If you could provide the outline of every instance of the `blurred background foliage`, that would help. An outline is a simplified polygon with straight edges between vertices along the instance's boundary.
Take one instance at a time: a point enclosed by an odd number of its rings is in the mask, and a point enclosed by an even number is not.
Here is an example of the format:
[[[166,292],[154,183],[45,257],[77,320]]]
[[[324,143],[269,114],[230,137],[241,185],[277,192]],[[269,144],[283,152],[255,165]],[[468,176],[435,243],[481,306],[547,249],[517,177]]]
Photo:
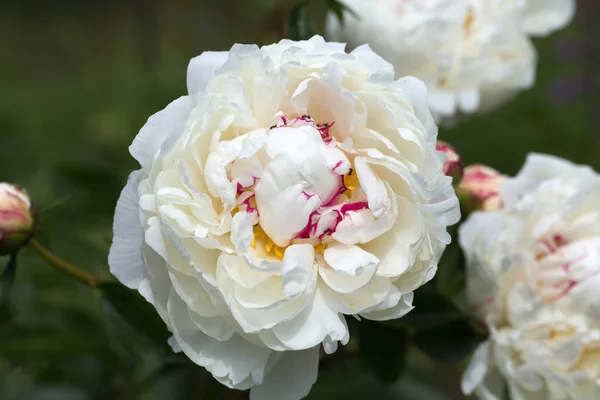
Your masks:
[[[106,264],[114,205],[128,173],[137,167],[126,149],[146,118],[185,92],[185,71],[190,58],[206,50],[227,50],[234,42],[268,44],[285,36],[287,16],[297,3],[291,0],[118,0],[92,1],[60,0],[15,0],[2,2],[0,16],[0,181],[12,181],[27,188],[39,212],[37,237],[53,251],[101,277],[110,278]],[[8,301],[0,307],[0,399],[238,399],[245,395],[221,388],[200,368],[151,341],[152,333],[135,331],[100,299],[98,292],[54,271],[27,248],[21,255],[16,281]],[[600,169],[600,17],[598,0],[579,0],[577,19],[569,28],[534,43],[540,52],[537,85],[498,111],[442,128],[439,136],[459,149],[466,164],[483,162],[506,173],[515,174],[529,151],[552,153]],[[323,361],[318,382],[308,399],[348,398],[417,399],[460,399],[459,379],[464,363],[460,347],[455,354],[446,354],[448,363],[434,363],[427,355],[439,355],[444,346],[430,338],[465,337],[463,320],[451,318],[462,303],[456,293],[461,284],[460,253],[451,248],[445,255],[435,286],[442,294],[457,301],[443,305],[427,306],[429,300],[440,295],[430,287],[423,288],[415,302],[422,312],[408,322],[425,330],[408,338],[402,326],[352,327],[361,333],[360,347],[369,355],[358,358],[354,342],[346,350]],[[318,33],[322,25],[326,0],[313,0],[309,20]],[[372,344],[389,341],[384,350]],[[405,339],[414,345],[405,352]],[[463,340],[466,352],[473,344]]]

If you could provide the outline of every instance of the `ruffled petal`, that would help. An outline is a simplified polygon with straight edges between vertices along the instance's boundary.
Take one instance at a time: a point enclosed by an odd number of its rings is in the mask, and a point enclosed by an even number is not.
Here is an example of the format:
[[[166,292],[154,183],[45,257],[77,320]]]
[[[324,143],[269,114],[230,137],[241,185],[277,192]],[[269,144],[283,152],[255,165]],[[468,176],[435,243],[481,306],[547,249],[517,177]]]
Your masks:
[[[143,235],[139,205],[138,186],[143,177],[142,171],[135,171],[129,176],[127,184],[123,190],[117,203],[113,225],[113,241],[109,253],[108,260],[111,273],[117,277],[127,287],[136,289],[147,274],[142,253]]]
[[[301,399],[307,396],[317,379],[319,360],[319,348],[315,347],[305,350],[289,352],[284,352],[279,360],[265,378],[261,385],[252,388],[250,395],[250,400],[296,400]]]

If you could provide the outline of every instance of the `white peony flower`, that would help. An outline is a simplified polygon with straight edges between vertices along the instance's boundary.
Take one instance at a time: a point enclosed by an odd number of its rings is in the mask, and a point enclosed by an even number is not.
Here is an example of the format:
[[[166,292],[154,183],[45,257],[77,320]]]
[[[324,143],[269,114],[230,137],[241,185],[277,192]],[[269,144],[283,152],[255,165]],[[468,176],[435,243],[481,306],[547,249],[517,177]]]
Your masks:
[[[588,167],[578,166],[554,157],[531,154],[517,178],[509,178],[502,184],[501,193],[504,208],[498,211],[474,213],[459,229],[460,242],[467,258],[467,296],[474,309],[490,328],[490,338],[476,352],[463,378],[463,390],[466,394],[477,393],[482,400],[502,399],[505,380],[512,399],[595,400],[600,398],[600,250],[600,176]]]
[[[320,36],[299,43],[286,40],[272,46],[236,45],[228,52],[206,52],[190,61],[187,78],[189,95],[179,98],[148,120],[129,149],[142,168],[132,174],[118,202],[114,222],[114,239],[109,258],[112,273],[151,302],[174,334],[172,344],[230,388],[252,389],[252,399],[298,399],[306,395],[316,380],[320,347],[330,354],[350,339],[344,315],[381,320],[401,317],[412,309],[413,291],[433,277],[439,257],[450,238],[445,228],[459,219],[458,203],[449,178],[442,174],[443,156],[435,151],[437,130],[426,104],[426,87],[414,77],[394,81],[394,68],[365,46],[345,54],[343,43],[326,43]]]
[[[345,12],[343,27],[332,12],[327,18],[327,34],[334,40],[346,41],[353,46],[368,43],[379,54],[394,65],[396,72],[399,76],[414,75],[426,83],[429,93],[429,104],[436,120],[452,120],[456,115],[488,111],[504,103],[520,91],[530,88],[534,84],[537,55],[527,32],[541,34],[564,25],[571,19],[573,6],[568,9],[546,3],[558,3],[562,0],[340,0],[355,13]]]

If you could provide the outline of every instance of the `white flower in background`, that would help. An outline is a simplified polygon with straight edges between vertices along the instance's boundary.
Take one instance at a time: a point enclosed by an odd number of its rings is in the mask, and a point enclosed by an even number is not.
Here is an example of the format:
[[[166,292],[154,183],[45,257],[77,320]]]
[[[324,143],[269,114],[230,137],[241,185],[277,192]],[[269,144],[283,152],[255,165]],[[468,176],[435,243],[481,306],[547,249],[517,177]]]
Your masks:
[[[384,58],[393,64],[399,76],[413,75],[424,81],[428,89],[428,99],[431,110],[437,120],[450,120],[457,115],[484,112],[501,105],[520,91],[530,88],[534,84],[537,55],[526,31],[542,33],[562,26],[570,20],[567,9],[550,5],[561,0],[340,0],[355,13],[345,12],[343,27],[332,12],[327,18],[327,34],[334,40],[347,41],[351,47],[367,43]],[[564,18],[557,22],[558,15]]]
[[[441,254],[450,237],[445,228],[459,219],[458,203],[449,178],[442,174],[443,156],[435,151],[437,129],[427,108],[425,85],[413,77],[394,81],[394,68],[364,45],[347,55],[341,43],[327,43],[319,36],[308,41],[296,42],[285,40],[272,46],[234,45],[230,52],[206,52],[190,61],[187,78],[189,95],[180,98],[149,119],[129,149],[142,168],[132,174],[117,204],[114,226],[114,238],[109,260],[112,272],[128,287],[135,288],[154,306],[174,334],[172,344],[230,388],[252,389],[252,399],[298,399],[306,395],[316,380],[320,346],[328,354],[350,339],[344,315],[379,320],[399,318],[412,309],[413,291],[433,277]]]
[[[505,380],[512,399],[535,400],[595,400],[600,399],[600,270],[600,176],[588,167],[575,165],[557,158],[543,155],[530,155],[524,167],[517,177],[508,179],[502,184],[501,193],[504,208],[498,211],[474,213],[460,228],[459,238],[467,259],[467,296],[473,308],[490,329],[490,337],[476,352],[463,378],[463,390],[466,394],[477,393],[482,400],[502,400]]]

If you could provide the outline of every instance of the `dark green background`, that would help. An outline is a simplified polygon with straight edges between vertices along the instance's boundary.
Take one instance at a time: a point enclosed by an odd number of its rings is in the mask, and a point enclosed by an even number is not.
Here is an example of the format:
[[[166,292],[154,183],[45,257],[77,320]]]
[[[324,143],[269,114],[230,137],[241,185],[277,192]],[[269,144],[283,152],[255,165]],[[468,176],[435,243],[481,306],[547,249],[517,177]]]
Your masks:
[[[185,72],[189,59],[205,50],[226,50],[235,42],[266,44],[282,38],[285,16],[294,2],[281,0],[189,0],[89,1],[23,1],[2,2],[0,12],[0,181],[13,181],[27,188],[40,211],[37,236],[57,253],[99,275],[109,277],[106,264],[114,206],[129,171],[137,167],[126,149],[146,118],[185,92]],[[0,308],[0,399],[170,399],[239,398],[236,392],[226,393],[201,370],[174,358],[168,365],[158,350],[117,318],[108,317],[96,293],[45,265],[29,249],[20,254],[18,276],[8,304]],[[579,1],[580,16],[568,29],[534,42],[540,52],[537,86],[498,111],[441,130],[439,137],[454,144],[468,163],[483,162],[512,175],[517,171],[529,151],[553,153],[600,169],[600,97],[598,93],[599,57],[597,0]],[[413,348],[401,380],[385,386],[351,353],[325,364],[310,399],[348,398],[419,399],[459,399],[458,378],[464,365],[435,365]]]

